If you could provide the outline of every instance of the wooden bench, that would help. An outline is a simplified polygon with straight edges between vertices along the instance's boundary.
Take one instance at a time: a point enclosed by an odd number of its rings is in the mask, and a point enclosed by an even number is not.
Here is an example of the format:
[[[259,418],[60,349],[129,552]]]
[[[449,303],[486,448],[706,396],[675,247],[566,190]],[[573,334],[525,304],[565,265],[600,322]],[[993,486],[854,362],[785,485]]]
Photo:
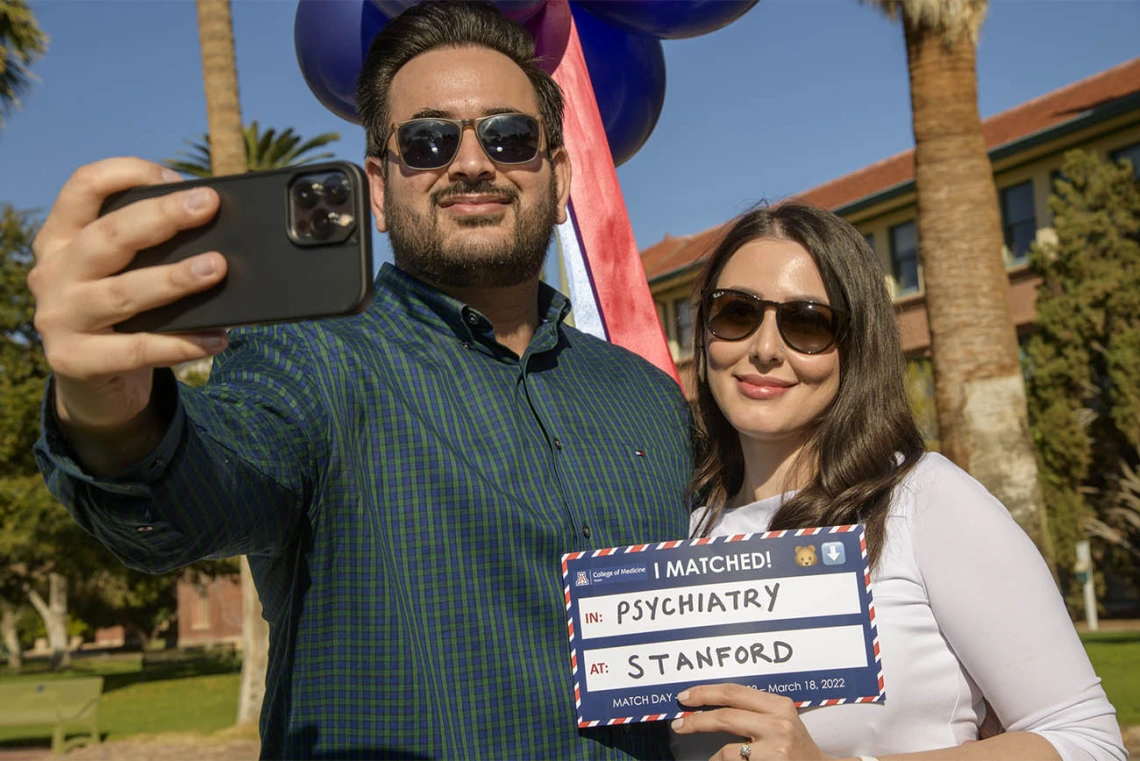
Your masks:
[[[30,728],[53,726],[51,749],[54,754],[59,754],[76,745],[101,742],[98,726],[98,706],[103,687],[103,677],[56,679],[37,681],[6,681],[0,684],[0,726]],[[85,732],[78,737],[67,740],[68,730],[80,726]]]

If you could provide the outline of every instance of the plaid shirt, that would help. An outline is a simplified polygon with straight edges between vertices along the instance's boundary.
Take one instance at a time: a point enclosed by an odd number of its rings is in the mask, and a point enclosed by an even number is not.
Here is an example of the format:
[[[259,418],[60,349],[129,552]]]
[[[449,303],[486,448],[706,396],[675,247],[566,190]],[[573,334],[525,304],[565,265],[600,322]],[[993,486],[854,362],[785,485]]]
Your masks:
[[[571,679],[560,555],[571,551],[684,538],[688,527],[684,493],[691,470],[688,409],[674,381],[635,355],[563,325],[570,303],[544,284],[540,293],[541,323],[521,360],[495,341],[491,323],[480,313],[386,264],[370,310],[351,318],[236,330],[204,389],[179,387],[168,372],[158,373],[156,389],[175,403],[173,422],[158,448],[138,466],[112,479],[93,479],[73,461],[53,419],[50,386],[37,456],[49,487],[82,525],[130,567],[162,573],[202,558],[247,554],[271,630],[270,662],[261,725],[264,758],[608,759],[669,757],[662,724],[578,731]]]

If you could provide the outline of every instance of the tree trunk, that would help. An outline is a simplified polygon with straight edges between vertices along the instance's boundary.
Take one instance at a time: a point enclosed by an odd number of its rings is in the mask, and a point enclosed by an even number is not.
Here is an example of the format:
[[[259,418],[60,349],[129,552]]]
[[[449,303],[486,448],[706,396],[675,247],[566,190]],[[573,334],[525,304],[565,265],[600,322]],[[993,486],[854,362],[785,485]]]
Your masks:
[[[917,225],[932,343],[935,394],[943,453],[974,476],[1002,501],[1052,566],[1052,555],[1040,502],[1035,455],[1028,424],[1027,403],[1009,297],[1009,282],[1003,258],[1003,239],[996,186],[983,135],[977,103],[976,44],[966,31],[947,42],[942,31],[914,25],[904,13],[915,141]]]
[[[229,0],[197,0],[198,23],[202,57],[212,169],[214,176],[244,173],[248,165],[243,134],[230,4]]]
[[[241,561],[243,636],[243,649],[242,672],[237,724],[256,723],[263,702],[268,661],[268,649],[269,627],[263,616],[261,604],[253,582],[247,557],[242,556]]]
[[[243,173],[248,169],[242,125],[231,14],[229,0],[197,0],[198,21],[203,67],[212,171],[215,177]],[[260,602],[249,571],[247,558],[241,560],[243,596],[243,664],[237,723],[251,723],[258,721],[264,696],[268,654],[268,626],[262,616]]]
[[[70,656],[69,639],[67,631],[67,580],[59,574],[52,572],[49,576],[49,599],[46,603],[35,588],[28,588],[29,599],[43,620],[51,652],[51,666],[53,670],[68,668],[70,664]]]
[[[7,661],[10,671],[19,671],[22,666],[22,657],[17,628],[17,612],[14,606],[6,601],[0,600],[0,635],[7,651],[8,655]]]

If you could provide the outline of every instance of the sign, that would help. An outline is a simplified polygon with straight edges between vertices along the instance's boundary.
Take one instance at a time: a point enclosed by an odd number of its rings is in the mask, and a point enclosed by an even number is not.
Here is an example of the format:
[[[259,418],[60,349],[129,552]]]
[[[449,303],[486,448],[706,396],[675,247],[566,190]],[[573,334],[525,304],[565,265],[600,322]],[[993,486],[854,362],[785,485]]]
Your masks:
[[[671,719],[691,713],[676,700],[676,693],[693,685],[733,682],[789,697],[800,707],[883,701],[885,697],[863,526],[853,525],[706,538],[565,554],[562,562],[574,688],[580,727]]]

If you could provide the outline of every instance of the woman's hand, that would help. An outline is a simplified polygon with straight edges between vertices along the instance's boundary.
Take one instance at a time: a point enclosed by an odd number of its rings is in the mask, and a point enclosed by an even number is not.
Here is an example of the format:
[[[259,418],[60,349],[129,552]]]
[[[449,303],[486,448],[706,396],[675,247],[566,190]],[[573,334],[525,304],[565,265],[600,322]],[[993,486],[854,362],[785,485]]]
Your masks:
[[[721,706],[713,710],[698,712],[672,722],[672,728],[679,734],[692,734],[702,732],[724,732],[746,738],[747,742],[725,745],[710,761],[781,761],[785,759],[800,761],[823,761],[831,758],[817,747],[790,699],[735,684],[718,684],[693,687],[678,694],[678,701],[687,707]]]

